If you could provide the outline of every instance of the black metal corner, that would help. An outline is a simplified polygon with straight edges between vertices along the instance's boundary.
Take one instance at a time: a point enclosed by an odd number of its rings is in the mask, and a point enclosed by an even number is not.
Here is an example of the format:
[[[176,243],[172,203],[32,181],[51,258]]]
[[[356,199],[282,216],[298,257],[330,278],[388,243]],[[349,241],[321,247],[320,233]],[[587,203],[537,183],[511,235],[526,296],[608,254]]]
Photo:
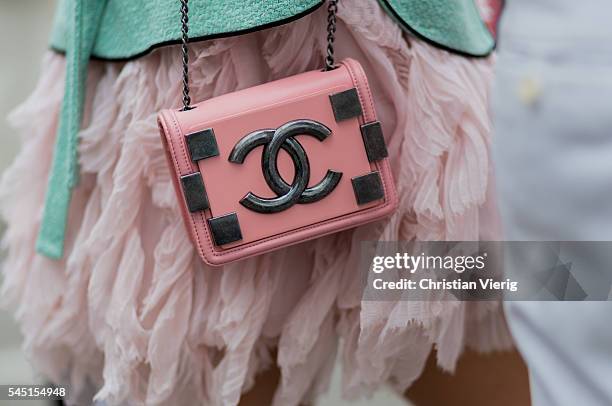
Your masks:
[[[180,178],[182,185],[184,195],[188,208],[190,212],[195,212],[209,208],[209,203],[203,181],[200,172],[195,172],[195,173],[183,176]]]
[[[374,162],[388,157],[388,153],[383,134],[381,125],[379,121],[372,122],[361,125],[361,132],[364,145],[369,162]]]
[[[334,115],[337,122],[360,116],[362,113],[362,108],[357,90],[354,87],[345,91],[333,94],[329,96]]]
[[[215,245],[219,246],[242,240],[242,235],[237,213],[233,212],[228,214],[210,218],[208,222]]]
[[[214,132],[212,128],[208,128],[198,132],[186,135],[186,139],[187,145],[192,161],[196,162],[200,160],[220,155]]]
[[[366,204],[384,198],[384,190],[380,176],[379,171],[374,171],[367,174],[356,177],[351,179],[353,188],[358,205]]]

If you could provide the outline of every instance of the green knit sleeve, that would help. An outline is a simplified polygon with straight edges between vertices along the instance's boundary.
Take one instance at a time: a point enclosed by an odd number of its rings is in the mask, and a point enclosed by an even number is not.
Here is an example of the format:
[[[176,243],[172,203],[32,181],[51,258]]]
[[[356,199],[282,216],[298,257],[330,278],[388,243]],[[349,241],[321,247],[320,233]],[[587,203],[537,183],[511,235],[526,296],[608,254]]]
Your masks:
[[[180,42],[180,0],[107,0],[105,10],[99,25],[96,40],[92,52],[93,56],[105,59],[130,59],[141,55],[158,46]],[[325,0],[277,0],[273,1],[251,0],[189,0],[189,32],[192,41],[223,36],[235,35],[291,21],[309,13],[318,8]],[[51,39],[51,48],[62,51],[66,50],[66,0],[60,0]]]
[[[378,0],[390,15],[407,31],[435,45],[446,49],[450,51],[472,56],[486,56],[492,51],[495,45],[494,39],[486,27],[473,0]]]

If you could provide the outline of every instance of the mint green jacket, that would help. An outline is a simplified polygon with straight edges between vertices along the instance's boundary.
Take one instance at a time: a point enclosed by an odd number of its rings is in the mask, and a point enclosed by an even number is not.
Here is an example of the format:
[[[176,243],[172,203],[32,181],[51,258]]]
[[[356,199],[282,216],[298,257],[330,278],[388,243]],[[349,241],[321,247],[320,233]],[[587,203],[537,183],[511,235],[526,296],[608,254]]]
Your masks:
[[[84,90],[88,61],[93,57],[109,60],[128,60],[145,54],[153,48],[180,42],[180,0],[60,0],[51,37],[51,48],[66,54],[66,83],[51,171],[49,178],[42,223],[37,241],[37,251],[51,258],[59,258],[63,255],[65,230],[72,189],[78,181],[77,135],[81,125]],[[378,0],[381,5],[403,29],[439,47],[468,56],[487,56],[492,50],[495,42],[481,20],[473,0]],[[314,11],[323,4],[323,0],[190,0],[189,5],[189,24],[190,40],[195,41],[240,34],[289,22]],[[340,0],[350,4],[350,0]]]

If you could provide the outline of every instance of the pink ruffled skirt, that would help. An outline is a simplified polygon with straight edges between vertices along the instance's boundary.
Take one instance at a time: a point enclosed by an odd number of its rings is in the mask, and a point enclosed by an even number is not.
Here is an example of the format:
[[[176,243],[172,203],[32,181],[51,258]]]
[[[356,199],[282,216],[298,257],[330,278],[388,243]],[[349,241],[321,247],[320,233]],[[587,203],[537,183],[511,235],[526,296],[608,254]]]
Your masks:
[[[276,363],[282,374],[275,396],[275,405],[294,405],[309,401],[326,388],[337,356],[342,364],[344,393],[350,398],[366,395],[386,382],[403,392],[419,375],[431,350],[436,348],[438,365],[450,371],[466,345],[481,350],[507,347],[510,342],[498,303],[437,301],[409,302],[362,302],[355,254],[361,240],[470,240],[495,238],[497,231],[491,193],[490,136],[487,97],[492,70],[491,59],[470,59],[450,54],[405,35],[374,0],[340,2],[337,53],[358,59],[365,66],[384,128],[401,201],[399,212],[386,221],[333,235],[219,269],[208,268],[199,260],[184,229],[155,121],[159,109],[180,105],[180,55],[177,47],[165,47],[128,63],[91,62],[89,71],[85,120],[80,136],[80,181],[71,203],[65,259],[56,262],[36,254],[34,247],[41,216],[63,88],[64,57],[50,52],[44,57],[43,74],[34,93],[11,117],[24,142],[20,153],[2,178],[0,189],[1,213],[8,226],[3,242],[9,253],[4,265],[3,298],[14,310],[25,337],[25,351],[40,372],[54,382],[71,386],[71,403],[88,404],[94,397],[111,405],[235,405],[254,382],[255,375]],[[290,24],[251,34],[193,44],[191,66],[192,98],[200,100],[322,66],[326,15],[323,9]]]

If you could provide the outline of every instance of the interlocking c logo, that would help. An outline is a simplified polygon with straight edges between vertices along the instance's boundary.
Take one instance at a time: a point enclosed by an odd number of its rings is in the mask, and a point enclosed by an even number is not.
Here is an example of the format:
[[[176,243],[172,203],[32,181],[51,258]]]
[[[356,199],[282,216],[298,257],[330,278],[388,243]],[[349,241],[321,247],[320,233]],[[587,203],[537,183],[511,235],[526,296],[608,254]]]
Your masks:
[[[264,149],[262,156],[262,170],[267,184],[273,192],[278,196],[274,198],[262,198],[250,192],[239,202],[244,206],[251,210],[261,213],[276,213],[289,208],[297,203],[311,203],[321,200],[333,191],[338,184],[342,176],[341,172],[328,170],[322,181],[311,187],[307,188],[310,178],[310,168],[308,158],[303,147],[294,137],[298,135],[306,135],[314,137],[321,141],[325,140],[331,133],[330,129],[317,121],[302,119],[288,122],[276,129],[265,129],[252,132],[241,139],[234,147],[229,157],[230,162],[242,164],[247,155],[256,147],[263,145]],[[292,184],[288,184],[280,175],[277,164],[279,152],[281,148],[289,154],[294,164],[295,174]]]

